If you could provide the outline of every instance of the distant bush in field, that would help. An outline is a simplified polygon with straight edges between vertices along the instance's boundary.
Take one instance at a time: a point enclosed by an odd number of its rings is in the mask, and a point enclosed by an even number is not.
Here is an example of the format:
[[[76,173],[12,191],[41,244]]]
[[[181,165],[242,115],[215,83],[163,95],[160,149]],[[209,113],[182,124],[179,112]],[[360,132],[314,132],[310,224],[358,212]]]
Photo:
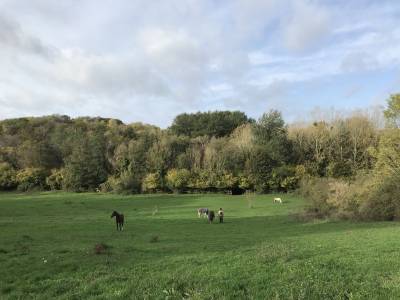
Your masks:
[[[400,192],[399,177],[383,177],[378,179],[372,175],[366,176],[360,176],[351,183],[336,179],[318,178],[313,178],[302,182],[299,192],[308,202],[306,213],[316,217],[331,217],[343,219],[368,220],[378,220],[387,221],[400,219],[400,203],[399,198]]]
[[[360,209],[360,215],[363,219],[370,220],[384,220],[388,221],[400,219],[400,192],[399,177],[387,177],[373,184],[369,190],[365,190],[364,195],[365,197],[361,204]]]
[[[159,242],[159,236],[152,236],[150,239],[150,243],[155,243]]]
[[[356,218],[358,215],[358,199],[355,195],[354,187],[356,184],[350,184],[350,183],[339,179],[327,178],[311,178],[302,180],[298,191],[308,202],[307,210],[305,211],[315,217],[327,217],[350,218]]]
[[[104,243],[99,243],[94,246],[94,253],[98,255],[102,254],[106,254],[109,253],[111,247],[108,245]]]

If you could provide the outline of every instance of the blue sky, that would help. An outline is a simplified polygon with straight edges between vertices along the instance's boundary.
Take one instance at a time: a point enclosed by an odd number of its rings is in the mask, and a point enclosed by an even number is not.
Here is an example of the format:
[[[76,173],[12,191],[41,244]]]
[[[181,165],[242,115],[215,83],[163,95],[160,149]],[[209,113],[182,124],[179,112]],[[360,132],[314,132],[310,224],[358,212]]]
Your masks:
[[[118,118],[128,123],[139,121],[167,127],[178,113],[212,110],[240,110],[255,118],[271,109],[281,110],[288,121],[305,120],[317,106],[320,110],[336,109],[345,111],[382,105],[391,93],[400,92],[400,1],[370,1],[247,0],[218,1],[206,0],[133,1],[113,0],[65,0],[61,1],[39,0],[0,0],[0,119],[51,114],[66,114],[72,116],[101,116]]]

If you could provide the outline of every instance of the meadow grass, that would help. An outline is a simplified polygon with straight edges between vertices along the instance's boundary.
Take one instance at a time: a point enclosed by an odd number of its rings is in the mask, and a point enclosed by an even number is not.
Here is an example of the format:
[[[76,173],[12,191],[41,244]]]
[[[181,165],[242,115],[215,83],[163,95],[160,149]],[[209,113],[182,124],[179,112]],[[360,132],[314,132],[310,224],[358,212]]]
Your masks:
[[[83,194],[47,192],[30,194],[0,193],[0,299],[294,299],[400,299],[400,225],[394,222],[361,223],[318,221],[301,221],[296,215],[304,206],[304,200],[292,195],[279,195],[284,201],[283,205],[271,203],[274,195],[255,195],[250,206],[245,196],[211,195],[147,195],[127,196],[87,193]],[[197,218],[197,207],[207,207],[216,211],[221,207],[225,210],[225,224],[208,224],[206,220]],[[113,210],[123,212],[126,220],[124,232],[116,232],[115,221],[109,217]]]

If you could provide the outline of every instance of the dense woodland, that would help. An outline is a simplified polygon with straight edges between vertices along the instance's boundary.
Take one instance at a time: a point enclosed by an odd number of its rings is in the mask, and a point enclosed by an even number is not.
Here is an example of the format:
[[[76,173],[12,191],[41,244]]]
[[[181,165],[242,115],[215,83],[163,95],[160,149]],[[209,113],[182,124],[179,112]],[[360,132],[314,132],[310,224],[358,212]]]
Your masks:
[[[375,174],[379,168],[380,178],[398,176],[400,172],[400,95],[392,95],[385,110],[386,126],[381,128],[368,114],[359,112],[351,115],[304,124],[286,124],[280,112],[274,110],[264,113],[257,121],[247,117],[243,112],[220,111],[178,115],[169,128],[165,129],[139,123],[125,124],[117,119],[81,117],[73,119],[67,116],[54,115],[42,117],[11,119],[0,121],[0,190],[57,190],[88,191],[95,190],[122,193],[187,192],[226,192],[235,194],[250,190],[261,193],[294,191],[306,180],[309,186],[317,186],[316,182],[310,185],[310,180],[333,180],[349,186],[367,174]],[[326,203],[321,207],[313,207],[319,214],[332,210],[332,204]],[[313,199],[311,190],[304,191],[304,183],[302,192]],[[335,194],[328,188],[326,194]]]

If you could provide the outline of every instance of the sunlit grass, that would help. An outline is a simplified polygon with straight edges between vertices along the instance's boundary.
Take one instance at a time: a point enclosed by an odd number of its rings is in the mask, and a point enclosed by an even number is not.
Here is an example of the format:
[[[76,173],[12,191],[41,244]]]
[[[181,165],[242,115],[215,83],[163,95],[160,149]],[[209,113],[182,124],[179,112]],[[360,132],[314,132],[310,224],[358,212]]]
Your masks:
[[[274,195],[252,196],[251,207],[246,196],[205,195],[149,195],[127,196],[98,194],[42,193],[29,194],[1,193],[0,201],[0,299],[89,299],[185,299],[372,299],[395,299],[400,297],[400,227],[397,223],[383,222],[378,223],[322,222],[304,222],[295,216],[304,206],[302,199],[289,195],[279,195],[284,201],[283,205],[271,203]],[[209,225],[205,219],[197,217],[197,207],[208,207],[217,211],[221,206],[225,212],[225,223]],[[116,232],[114,220],[109,217],[114,209],[125,214],[124,232]]]

